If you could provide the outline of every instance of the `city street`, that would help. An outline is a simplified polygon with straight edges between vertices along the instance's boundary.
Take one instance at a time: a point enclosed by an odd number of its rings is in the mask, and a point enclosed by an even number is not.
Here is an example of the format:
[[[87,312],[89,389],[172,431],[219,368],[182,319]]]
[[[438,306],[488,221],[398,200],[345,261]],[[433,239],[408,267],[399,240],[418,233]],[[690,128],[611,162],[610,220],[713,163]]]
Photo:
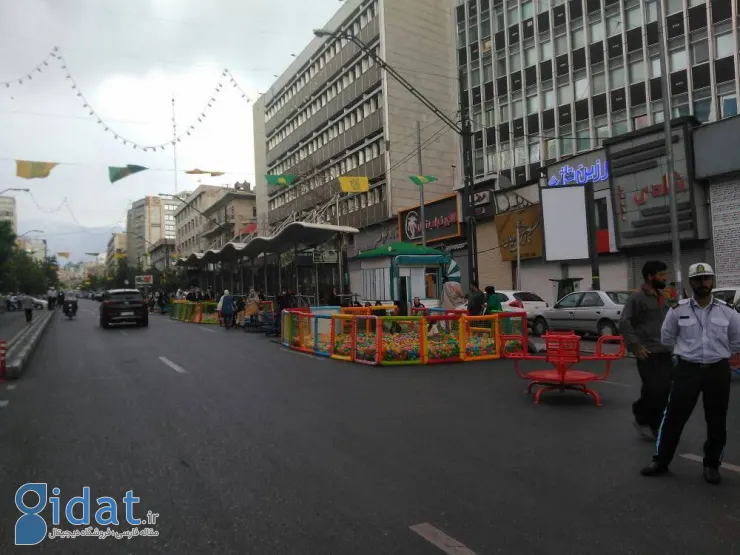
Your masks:
[[[0,340],[6,341],[10,344],[14,338],[18,336],[27,326],[24,311],[20,310],[16,311],[11,311],[0,313]],[[34,319],[41,317],[45,312],[38,310],[34,310]]]
[[[71,322],[57,313],[22,379],[0,386],[0,553],[20,552],[13,545],[13,529],[20,514],[12,503],[18,486],[33,481],[60,487],[62,503],[90,485],[94,514],[96,496],[122,497],[130,489],[140,500],[133,513],[142,519],[149,510],[160,515],[154,527],[160,535],[121,541],[87,538],[46,540],[27,553],[169,553],[367,555],[501,554],[522,555],[730,554],[740,552],[740,382],[737,378],[728,421],[729,435],[723,485],[711,486],[702,481],[701,464],[691,458],[701,453],[704,436],[701,405],[685,431],[670,477],[648,480],[638,470],[650,462],[653,445],[638,438],[631,424],[631,405],[640,391],[633,359],[621,360],[606,383],[597,385],[604,406],[596,407],[590,398],[574,393],[546,393],[541,405],[533,405],[509,361],[445,366],[372,368],[294,353],[261,336],[175,321],[152,314],[149,328],[126,327],[101,330],[97,320],[98,303],[82,300],[77,318]]]

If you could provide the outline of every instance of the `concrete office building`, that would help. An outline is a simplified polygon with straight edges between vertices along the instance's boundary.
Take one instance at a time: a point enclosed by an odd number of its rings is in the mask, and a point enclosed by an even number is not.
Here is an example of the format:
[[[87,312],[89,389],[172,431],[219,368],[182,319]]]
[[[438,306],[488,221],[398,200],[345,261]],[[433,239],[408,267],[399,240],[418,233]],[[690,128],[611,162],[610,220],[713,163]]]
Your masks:
[[[152,245],[161,239],[165,238],[174,240],[176,235],[175,222],[175,213],[182,203],[178,198],[161,198],[157,196],[148,196],[134,202],[127,215],[126,238],[126,251],[129,263],[133,265],[140,264],[146,268],[149,262],[147,253]]]
[[[127,246],[127,233],[113,233],[109,239],[106,250],[104,263],[106,267],[107,272],[112,273],[115,271],[117,259],[116,254],[125,254]]]
[[[459,137],[352,42],[346,39],[314,38],[254,106],[254,124],[257,208],[261,235],[267,233],[264,216],[273,228],[296,212],[299,218],[318,206],[326,205],[325,222],[364,227],[386,221],[402,210],[419,204],[419,191],[407,176],[418,174],[416,122],[420,122],[423,147],[423,173],[440,179],[426,186],[426,200],[434,200],[452,194],[453,165],[459,167]],[[324,28],[331,31],[346,30],[353,33],[453,119],[457,118],[458,100],[452,12],[448,0],[346,0]],[[342,195],[337,206],[330,201],[339,190],[337,176],[367,176],[370,180],[370,191]],[[268,187],[263,174],[291,174],[299,177],[290,187]]]
[[[10,221],[13,232],[17,234],[17,215],[16,200],[14,197],[4,196],[0,196],[0,221]]]
[[[660,75],[656,2],[641,0],[556,0],[548,3],[531,0],[459,0],[454,13],[457,26],[457,60],[464,91],[462,101],[470,106],[475,132],[475,176],[505,175],[516,185],[539,176],[538,168],[601,146],[603,140],[663,121],[662,77],[669,81],[672,117],[693,115],[701,122],[716,121],[737,114],[740,91],[737,3],[732,0],[663,0],[664,37],[669,76]]]
[[[201,214],[228,190],[222,187],[209,185],[200,185],[197,189],[184,198],[178,197],[171,199],[174,206],[175,236],[176,253],[178,257],[186,257],[193,253],[200,253],[210,248],[210,244],[203,238],[203,232],[209,230],[213,225]]]

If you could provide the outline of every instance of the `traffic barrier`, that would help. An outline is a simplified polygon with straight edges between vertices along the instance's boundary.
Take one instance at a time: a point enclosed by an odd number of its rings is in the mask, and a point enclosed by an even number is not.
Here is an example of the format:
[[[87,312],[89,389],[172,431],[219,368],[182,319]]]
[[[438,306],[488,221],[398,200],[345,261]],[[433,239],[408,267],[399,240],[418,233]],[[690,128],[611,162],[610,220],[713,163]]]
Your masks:
[[[379,365],[418,365],[424,362],[425,339],[426,331],[425,318],[416,316],[384,316],[378,318],[378,345],[380,350]]]
[[[334,314],[332,318],[330,337],[330,355],[333,359],[349,361],[353,360],[354,347],[356,339],[356,325],[355,316],[348,314]]]
[[[485,316],[461,316],[460,327],[460,350],[463,361],[471,361],[494,360],[500,358],[500,342],[498,330],[498,321],[499,313]]]
[[[355,335],[353,343],[353,360],[359,363],[369,365],[377,365],[379,362],[381,349],[379,339],[381,336],[378,331],[379,325],[379,317],[372,315],[360,315],[354,317],[355,327]]]
[[[425,316],[425,331],[426,337],[424,358],[426,363],[431,364],[458,362],[462,361],[460,346],[460,316],[453,314],[441,314],[443,315]]]
[[[6,360],[7,356],[7,341],[0,341],[0,383],[4,382],[7,372],[7,364]]]

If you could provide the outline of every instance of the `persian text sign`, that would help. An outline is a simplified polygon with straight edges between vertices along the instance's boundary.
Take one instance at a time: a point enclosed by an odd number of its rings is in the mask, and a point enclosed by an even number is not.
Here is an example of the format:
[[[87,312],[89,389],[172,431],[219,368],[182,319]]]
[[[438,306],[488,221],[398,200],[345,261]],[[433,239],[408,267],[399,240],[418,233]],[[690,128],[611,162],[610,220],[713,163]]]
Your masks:
[[[548,186],[552,187],[572,185],[583,185],[587,183],[591,183],[595,184],[609,179],[609,173],[608,162],[599,158],[592,164],[580,164],[573,166],[567,164],[560,167],[556,174],[551,175],[548,181]]]
[[[532,205],[522,210],[499,214],[495,216],[495,223],[499,242],[501,246],[500,250],[503,262],[516,261],[517,257],[517,230],[519,234],[519,254],[521,259],[543,257],[542,224],[542,215],[540,205]]]
[[[427,242],[436,241],[460,236],[460,219],[458,214],[457,197],[453,196],[425,204],[424,213]],[[399,237],[406,242],[419,242],[422,238],[421,227],[422,223],[420,207],[398,212]]]

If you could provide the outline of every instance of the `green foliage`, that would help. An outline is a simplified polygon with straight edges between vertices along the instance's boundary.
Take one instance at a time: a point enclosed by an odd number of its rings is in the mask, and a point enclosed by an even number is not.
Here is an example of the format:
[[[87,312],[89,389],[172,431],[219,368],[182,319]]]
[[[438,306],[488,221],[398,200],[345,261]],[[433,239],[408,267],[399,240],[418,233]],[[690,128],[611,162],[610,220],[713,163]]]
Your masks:
[[[17,248],[15,241],[16,239],[9,222],[3,221],[0,225],[0,291],[7,292],[19,292],[31,294],[42,294],[50,287],[59,285],[58,272],[58,265],[55,257],[50,257],[44,262],[38,261],[22,250]]]

